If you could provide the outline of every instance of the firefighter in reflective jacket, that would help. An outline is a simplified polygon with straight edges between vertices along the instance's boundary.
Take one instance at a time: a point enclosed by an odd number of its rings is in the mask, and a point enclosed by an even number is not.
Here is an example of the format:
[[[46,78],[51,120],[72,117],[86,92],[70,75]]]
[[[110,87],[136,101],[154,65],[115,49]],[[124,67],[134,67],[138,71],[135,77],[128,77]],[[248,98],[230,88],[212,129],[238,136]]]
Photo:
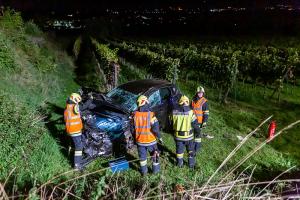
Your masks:
[[[142,175],[146,175],[148,171],[147,164],[147,152],[149,152],[152,158],[152,170],[154,174],[160,171],[159,156],[159,152],[157,146],[157,139],[162,141],[159,129],[159,124],[157,119],[154,115],[154,113],[150,111],[149,104],[147,97],[142,95],[138,97],[137,101],[138,105],[138,110],[134,112],[134,116],[133,117],[134,121],[135,139],[138,146],[138,152],[140,160],[140,168]]]
[[[83,124],[82,122],[78,104],[81,100],[81,96],[80,95],[76,93],[72,93],[68,99],[67,98],[66,107],[64,113],[64,117],[66,129],[66,131],[71,137],[74,143],[75,148],[74,159],[74,165],[75,169],[81,169],[82,153],[83,145],[81,139]]]
[[[199,126],[200,126],[200,131],[201,132],[201,128],[204,128],[207,124],[207,122],[209,114],[209,110],[207,100],[204,96],[205,92],[204,88],[201,86],[200,85],[197,89],[197,92],[194,98],[193,97],[192,105],[191,103],[194,112],[197,118]],[[200,137],[195,137],[195,153],[196,153],[200,150],[201,146],[201,138],[202,134],[200,133],[199,136]]]
[[[173,129],[175,132],[176,151],[177,163],[179,167],[183,167],[183,162],[184,150],[186,146],[186,148],[188,152],[188,159],[189,167],[194,169],[195,163],[194,140],[194,132],[196,137],[200,134],[200,130],[199,125],[192,109],[191,109],[189,105],[189,101],[188,97],[184,96],[182,96],[179,101],[179,105],[175,106],[172,112],[172,114],[171,118],[172,118]]]

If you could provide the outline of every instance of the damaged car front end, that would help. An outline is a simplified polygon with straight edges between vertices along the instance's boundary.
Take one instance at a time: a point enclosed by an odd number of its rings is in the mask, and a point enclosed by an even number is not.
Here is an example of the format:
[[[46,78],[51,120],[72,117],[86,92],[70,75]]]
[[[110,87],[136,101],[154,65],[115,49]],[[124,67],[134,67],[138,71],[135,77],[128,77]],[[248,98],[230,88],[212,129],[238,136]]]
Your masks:
[[[133,112],[137,110],[137,106],[136,101],[139,95],[145,95],[149,97],[149,105],[151,109],[156,115],[159,121],[161,128],[168,129],[169,124],[168,117],[174,103],[177,102],[181,94],[175,85],[163,80],[149,80],[142,80],[129,82],[111,90],[109,93],[105,94],[86,89],[84,89],[80,92],[83,99],[80,107],[81,114],[84,121],[84,130],[82,140],[84,147],[83,151],[85,156],[83,165],[86,165],[98,157],[101,156],[107,157],[108,156],[114,155],[118,157],[123,155],[134,147],[134,140],[131,129],[132,120],[131,117]]]
[[[81,107],[81,114],[84,121],[84,132],[82,138],[84,148],[83,149],[85,156],[83,165],[86,165],[97,157],[101,156],[106,157],[122,152],[123,153],[133,149],[134,143],[130,128],[131,121],[130,116],[131,111],[130,107],[125,107],[121,105],[128,105],[135,101],[136,96],[134,95],[131,97],[133,102],[123,102],[124,104],[119,103],[115,100],[111,99],[115,96],[109,93],[105,95],[104,94],[88,91],[82,90],[82,95],[83,99]],[[124,99],[122,100],[129,100],[128,95]]]

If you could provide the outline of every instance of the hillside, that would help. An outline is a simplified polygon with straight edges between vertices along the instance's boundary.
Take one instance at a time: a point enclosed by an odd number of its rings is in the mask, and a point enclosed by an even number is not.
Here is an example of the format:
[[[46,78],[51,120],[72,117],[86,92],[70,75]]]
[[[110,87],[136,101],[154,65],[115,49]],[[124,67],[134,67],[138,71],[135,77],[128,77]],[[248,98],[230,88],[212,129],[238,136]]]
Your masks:
[[[210,107],[210,113],[209,126],[203,131],[214,136],[213,140],[203,139],[203,148],[197,158],[197,167],[195,171],[191,171],[187,167],[179,168],[175,166],[175,144],[171,133],[162,133],[165,143],[162,149],[161,163],[162,173],[141,178],[138,169],[139,161],[135,151],[127,155],[131,163],[131,169],[118,174],[112,174],[107,166],[108,161],[113,158],[100,158],[89,166],[83,173],[70,171],[71,167],[72,157],[69,152],[70,142],[64,131],[63,112],[67,96],[82,86],[94,87],[97,91],[105,88],[104,81],[100,78],[106,70],[96,71],[95,57],[88,55],[77,60],[78,67],[74,67],[74,60],[57,44],[55,39],[40,31],[33,22],[24,22],[19,14],[7,9],[0,19],[0,134],[0,186],[4,185],[5,190],[8,195],[29,195],[33,198],[47,199],[51,197],[61,199],[69,195],[73,198],[94,199],[105,199],[144,198],[149,197],[162,198],[158,195],[172,193],[178,184],[184,186],[187,190],[199,187],[205,183],[231,151],[240,143],[236,136],[244,137],[258,126],[267,116],[273,115],[276,120],[280,121],[279,129],[299,119],[299,102],[300,90],[298,85],[285,84],[281,102],[265,99],[264,87],[260,85],[254,87],[248,83],[237,83],[233,91],[229,94],[227,104],[220,102],[218,89],[205,83]],[[282,172],[296,165],[295,170],[299,171],[299,164],[298,149],[295,147],[299,126],[285,133],[291,135],[280,137],[260,150],[225,180],[229,182],[241,176],[251,178],[255,181],[271,179]],[[108,44],[99,46],[99,51],[112,51],[114,59],[117,55],[121,68],[119,83],[124,83],[131,80],[150,78],[170,72],[173,68],[168,68],[168,64],[174,64],[177,71],[178,59],[165,58],[158,53],[146,51],[147,55],[156,56],[152,67],[142,65],[134,55],[122,54]],[[268,124],[265,124],[254,137],[250,138],[242,147],[238,153],[225,165],[212,182],[217,184],[227,171],[241,160],[253,149],[262,143],[266,137]],[[178,77],[177,85],[180,90],[191,98],[200,82],[196,79],[185,79],[183,75]],[[81,50],[77,47],[77,56],[92,53],[90,49]],[[164,64],[163,73],[155,68],[163,62]],[[291,144],[288,152],[285,147],[286,142]],[[269,96],[273,90],[269,87],[266,92]],[[141,58],[142,52],[136,53]],[[247,194],[252,195],[246,187]]]
[[[3,183],[8,177],[8,182],[6,187],[11,188],[14,183],[19,190],[30,189],[36,183],[43,182],[58,173],[70,168],[68,154],[64,146],[67,142],[64,132],[62,113],[67,95],[71,92],[78,89],[78,85],[74,81],[74,66],[71,60],[64,51],[57,47],[54,41],[49,38],[37,28],[37,26],[31,22],[24,23],[19,13],[7,10],[0,19],[0,71],[1,75],[0,82],[0,110],[1,114],[0,121],[1,137],[0,150],[0,179]]]

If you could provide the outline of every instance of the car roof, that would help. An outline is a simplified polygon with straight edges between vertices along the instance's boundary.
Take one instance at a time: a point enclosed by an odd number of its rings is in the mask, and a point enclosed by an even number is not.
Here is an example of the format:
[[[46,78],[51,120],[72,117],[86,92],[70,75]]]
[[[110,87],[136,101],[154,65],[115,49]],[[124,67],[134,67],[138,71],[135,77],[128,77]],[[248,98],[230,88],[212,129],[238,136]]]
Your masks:
[[[145,93],[147,91],[152,88],[159,88],[172,85],[169,81],[156,79],[142,79],[144,80],[139,80],[131,81],[127,83],[123,84],[117,87],[123,89],[132,93],[137,94]]]

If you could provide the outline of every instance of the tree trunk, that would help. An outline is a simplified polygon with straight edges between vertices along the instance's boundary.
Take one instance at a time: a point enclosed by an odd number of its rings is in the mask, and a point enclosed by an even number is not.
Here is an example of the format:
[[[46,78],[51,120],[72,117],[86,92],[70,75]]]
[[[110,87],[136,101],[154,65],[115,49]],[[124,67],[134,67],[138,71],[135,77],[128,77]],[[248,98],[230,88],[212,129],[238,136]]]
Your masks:
[[[230,87],[228,86],[224,95],[223,102],[223,103],[227,104],[228,103],[227,99],[230,91]]]
[[[223,86],[221,84],[220,90],[218,87],[219,91],[219,97],[218,98],[219,102],[222,102],[222,96],[223,90]]]
[[[263,97],[263,99],[265,99],[266,91],[267,84],[264,84]]]

